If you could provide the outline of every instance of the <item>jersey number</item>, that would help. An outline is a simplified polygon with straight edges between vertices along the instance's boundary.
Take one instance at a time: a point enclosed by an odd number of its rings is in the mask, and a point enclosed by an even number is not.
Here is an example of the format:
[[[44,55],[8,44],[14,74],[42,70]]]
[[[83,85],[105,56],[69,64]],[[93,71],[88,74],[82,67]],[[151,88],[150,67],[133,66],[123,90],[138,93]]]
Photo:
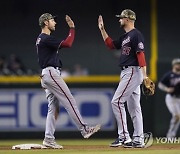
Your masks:
[[[129,55],[130,53],[131,47],[123,46],[122,53],[122,55]]]

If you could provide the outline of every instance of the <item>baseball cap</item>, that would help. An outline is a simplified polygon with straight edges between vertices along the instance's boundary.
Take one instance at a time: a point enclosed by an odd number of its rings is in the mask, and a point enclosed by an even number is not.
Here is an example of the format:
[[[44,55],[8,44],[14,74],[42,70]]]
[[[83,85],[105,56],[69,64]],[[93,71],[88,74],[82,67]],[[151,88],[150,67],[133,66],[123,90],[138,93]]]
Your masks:
[[[49,13],[46,13],[42,14],[39,18],[39,26],[43,27],[44,25],[44,21],[47,21],[51,19],[56,19],[57,17],[58,16],[54,16]]]
[[[136,20],[136,16],[135,12],[129,9],[126,9],[122,11],[120,15],[116,15],[116,17],[121,18],[128,18],[132,20]]]
[[[180,64],[180,58],[176,58],[172,60],[172,65],[179,64]]]

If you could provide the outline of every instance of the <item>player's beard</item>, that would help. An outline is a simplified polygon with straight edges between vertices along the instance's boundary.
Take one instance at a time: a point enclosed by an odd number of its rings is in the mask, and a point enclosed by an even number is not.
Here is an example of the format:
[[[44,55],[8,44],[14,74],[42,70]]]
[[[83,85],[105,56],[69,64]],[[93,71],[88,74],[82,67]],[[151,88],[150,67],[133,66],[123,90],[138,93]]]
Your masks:
[[[49,28],[50,31],[53,32],[55,31],[55,29]]]
[[[55,31],[55,26],[51,26],[51,28],[49,25],[48,29],[52,32]]]
[[[121,24],[120,22],[120,27],[123,28],[125,27],[125,24]]]

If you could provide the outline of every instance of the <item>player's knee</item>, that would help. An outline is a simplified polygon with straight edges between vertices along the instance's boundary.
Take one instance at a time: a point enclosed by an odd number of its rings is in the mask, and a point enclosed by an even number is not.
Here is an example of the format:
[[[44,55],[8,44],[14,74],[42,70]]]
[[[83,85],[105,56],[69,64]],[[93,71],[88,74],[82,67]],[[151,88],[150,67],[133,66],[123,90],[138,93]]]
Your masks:
[[[111,101],[111,104],[114,104],[115,102],[113,98]]]
[[[120,104],[121,103],[117,100],[113,100],[112,99],[111,104],[116,106]]]
[[[124,100],[123,102],[122,99],[117,98],[113,98],[111,101],[111,104],[117,104],[115,105],[120,104],[124,104]]]
[[[116,100],[116,99],[113,98],[111,101],[112,106],[114,103],[115,105],[117,101]]]

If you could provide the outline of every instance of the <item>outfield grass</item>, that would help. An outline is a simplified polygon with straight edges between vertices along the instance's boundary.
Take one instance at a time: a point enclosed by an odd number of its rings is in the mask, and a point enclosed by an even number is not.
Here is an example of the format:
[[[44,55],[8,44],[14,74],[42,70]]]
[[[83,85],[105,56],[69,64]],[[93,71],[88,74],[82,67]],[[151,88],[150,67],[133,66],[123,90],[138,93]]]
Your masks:
[[[150,147],[149,148],[137,149],[126,149],[121,147],[117,148],[111,148],[107,145],[113,141],[113,139],[92,139],[84,140],[86,139],[74,140],[68,140],[62,139],[64,140],[57,140],[57,144],[58,143],[64,146],[63,150],[48,149],[38,150],[12,150],[10,149],[13,145],[31,143],[38,144],[42,144],[42,140],[0,140],[0,154],[35,154],[37,151],[37,154],[57,154],[61,153],[72,154],[99,154],[99,153],[104,154],[153,154],[179,154],[180,152],[180,147],[177,143],[177,145],[173,144],[162,144],[164,145],[158,144],[154,144]],[[3,149],[4,146],[7,149]]]

